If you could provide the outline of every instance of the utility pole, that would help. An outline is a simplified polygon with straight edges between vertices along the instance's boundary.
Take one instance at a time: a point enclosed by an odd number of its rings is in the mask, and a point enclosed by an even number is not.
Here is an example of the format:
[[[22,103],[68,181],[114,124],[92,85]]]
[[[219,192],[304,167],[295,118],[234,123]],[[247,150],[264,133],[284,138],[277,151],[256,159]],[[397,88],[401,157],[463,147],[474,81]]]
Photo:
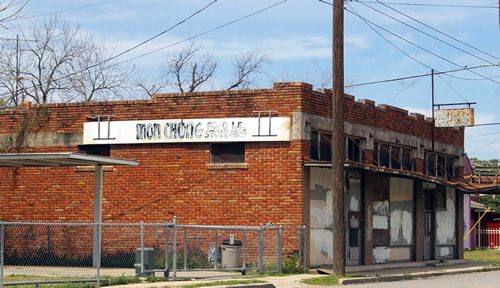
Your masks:
[[[19,92],[20,72],[20,56],[19,39],[19,35],[16,35],[16,63],[15,88],[15,103],[17,103],[19,104]],[[21,102],[20,104],[22,104],[22,100]]]
[[[432,108],[432,131],[431,129],[432,136],[431,134],[432,140],[432,152],[436,151],[435,150],[435,111],[434,113],[435,105],[435,96],[434,77],[434,69],[431,69],[431,88]]]
[[[333,224],[333,274],[345,276],[346,245],[346,238],[344,192],[344,160],[345,156],[344,151],[344,118],[343,116],[344,104],[344,30],[343,26],[344,19],[344,0],[334,0],[333,7],[333,31],[332,54],[333,77],[332,122],[332,180]]]

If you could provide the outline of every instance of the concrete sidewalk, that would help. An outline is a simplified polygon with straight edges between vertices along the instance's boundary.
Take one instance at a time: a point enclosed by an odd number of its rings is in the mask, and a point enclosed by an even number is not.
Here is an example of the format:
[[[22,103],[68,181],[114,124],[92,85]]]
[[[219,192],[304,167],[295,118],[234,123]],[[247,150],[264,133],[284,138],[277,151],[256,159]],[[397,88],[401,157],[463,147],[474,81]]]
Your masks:
[[[416,263],[412,266],[411,264],[394,264],[365,266],[365,271],[361,267],[353,272],[352,271],[347,275],[363,275],[364,277],[345,278],[340,280],[341,284],[347,285],[367,283],[387,282],[394,281],[417,279],[449,275],[489,271],[500,270],[500,266],[493,266],[487,262],[477,262],[449,261],[444,263],[438,262]],[[300,282],[306,279],[325,276],[325,274],[299,274],[300,275],[258,277],[236,277],[221,279],[210,279],[186,281],[173,281],[143,284],[138,284],[119,286],[113,286],[117,288],[128,288],[135,287],[142,288],[165,287],[181,287],[185,285],[199,284],[213,282],[218,280],[222,281],[233,280],[246,280],[257,279],[267,282],[260,284],[252,284],[251,287],[270,287],[265,285],[271,284],[275,287],[299,288],[312,287],[320,287],[307,285]],[[217,287],[235,287],[239,285],[222,285]],[[320,269],[323,273],[329,270]],[[318,270],[311,270],[314,273]]]

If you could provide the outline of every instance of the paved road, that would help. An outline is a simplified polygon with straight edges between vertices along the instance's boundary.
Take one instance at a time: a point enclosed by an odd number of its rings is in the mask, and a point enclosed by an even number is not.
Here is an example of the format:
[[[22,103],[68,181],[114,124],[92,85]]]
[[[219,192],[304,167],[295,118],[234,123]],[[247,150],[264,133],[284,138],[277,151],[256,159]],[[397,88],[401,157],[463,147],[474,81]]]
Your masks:
[[[343,287],[360,288],[398,288],[402,287],[409,288],[431,288],[435,287],[444,288],[471,288],[475,287],[482,288],[496,288],[500,287],[500,271],[492,271],[494,272],[471,273],[437,277],[433,278],[414,280],[369,284],[349,285]]]

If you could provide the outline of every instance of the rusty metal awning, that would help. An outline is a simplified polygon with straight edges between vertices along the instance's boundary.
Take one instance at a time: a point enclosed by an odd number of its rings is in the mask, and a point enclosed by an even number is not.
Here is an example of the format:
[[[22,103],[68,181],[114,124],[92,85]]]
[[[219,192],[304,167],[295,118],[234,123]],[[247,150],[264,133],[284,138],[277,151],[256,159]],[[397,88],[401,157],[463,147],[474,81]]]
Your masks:
[[[102,166],[106,165],[127,166],[135,166],[139,165],[137,161],[101,156],[64,152],[66,153],[24,153],[0,154],[0,167],[57,167],[80,166]]]

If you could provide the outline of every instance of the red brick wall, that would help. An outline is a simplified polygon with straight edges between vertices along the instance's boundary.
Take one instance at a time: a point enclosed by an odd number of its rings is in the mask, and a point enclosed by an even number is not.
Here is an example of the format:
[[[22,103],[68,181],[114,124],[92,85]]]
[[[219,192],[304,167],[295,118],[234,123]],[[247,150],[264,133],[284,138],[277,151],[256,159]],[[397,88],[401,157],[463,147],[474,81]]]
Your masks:
[[[176,214],[180,223],[229,224],[244,224],[253,225],[269,222],[292,225],[308,225],[309,198],[303,163],[309,156],[309,141],[295,140],[283,143],[246,143],[246,166],[241,169],[211,169],[209,165],[209,144],[170,144],[112,145],[111,156],[139,160],[139,167],[116,167],[104,176],[103,221],[168,221]],[[31,125],[31,132],[82,132],[83,125],[89,115],[115,115],[112,120],[238,117],[256,117],[254,111],[275,110],[278,116],[292,117],[293,112],[301,111],[329,117],[331,109],[331,94],[311,90],[311,85],[303,83],[275,83],[272,89],[158,95],[154,100],[60,104],[33,106],[31,112],[9,111],[0,112],[0,135],[15,134],[26,117],[39,120],[40,125]],[[74,168],[62,168],[14,169],[0,168],[0,220],[63,220],[67,221],[92,220],[93,194],[93,172],[79,172]],[[411,117],[403,110],[388,106],[384,108],[376,107],[371,101],[357,102],[350,96],[346,96],[346,121],[374,126],[409,134],[430,137],[430,123],[421,117]],[[455,144],[463,143],[463,130],[451,129],[437,129],[437,140]],[[77,151],[75,146],[61,147],[28,147],[25,151]],[[370,155],[369,151],[364,151],[363,156],[367,159]]]

